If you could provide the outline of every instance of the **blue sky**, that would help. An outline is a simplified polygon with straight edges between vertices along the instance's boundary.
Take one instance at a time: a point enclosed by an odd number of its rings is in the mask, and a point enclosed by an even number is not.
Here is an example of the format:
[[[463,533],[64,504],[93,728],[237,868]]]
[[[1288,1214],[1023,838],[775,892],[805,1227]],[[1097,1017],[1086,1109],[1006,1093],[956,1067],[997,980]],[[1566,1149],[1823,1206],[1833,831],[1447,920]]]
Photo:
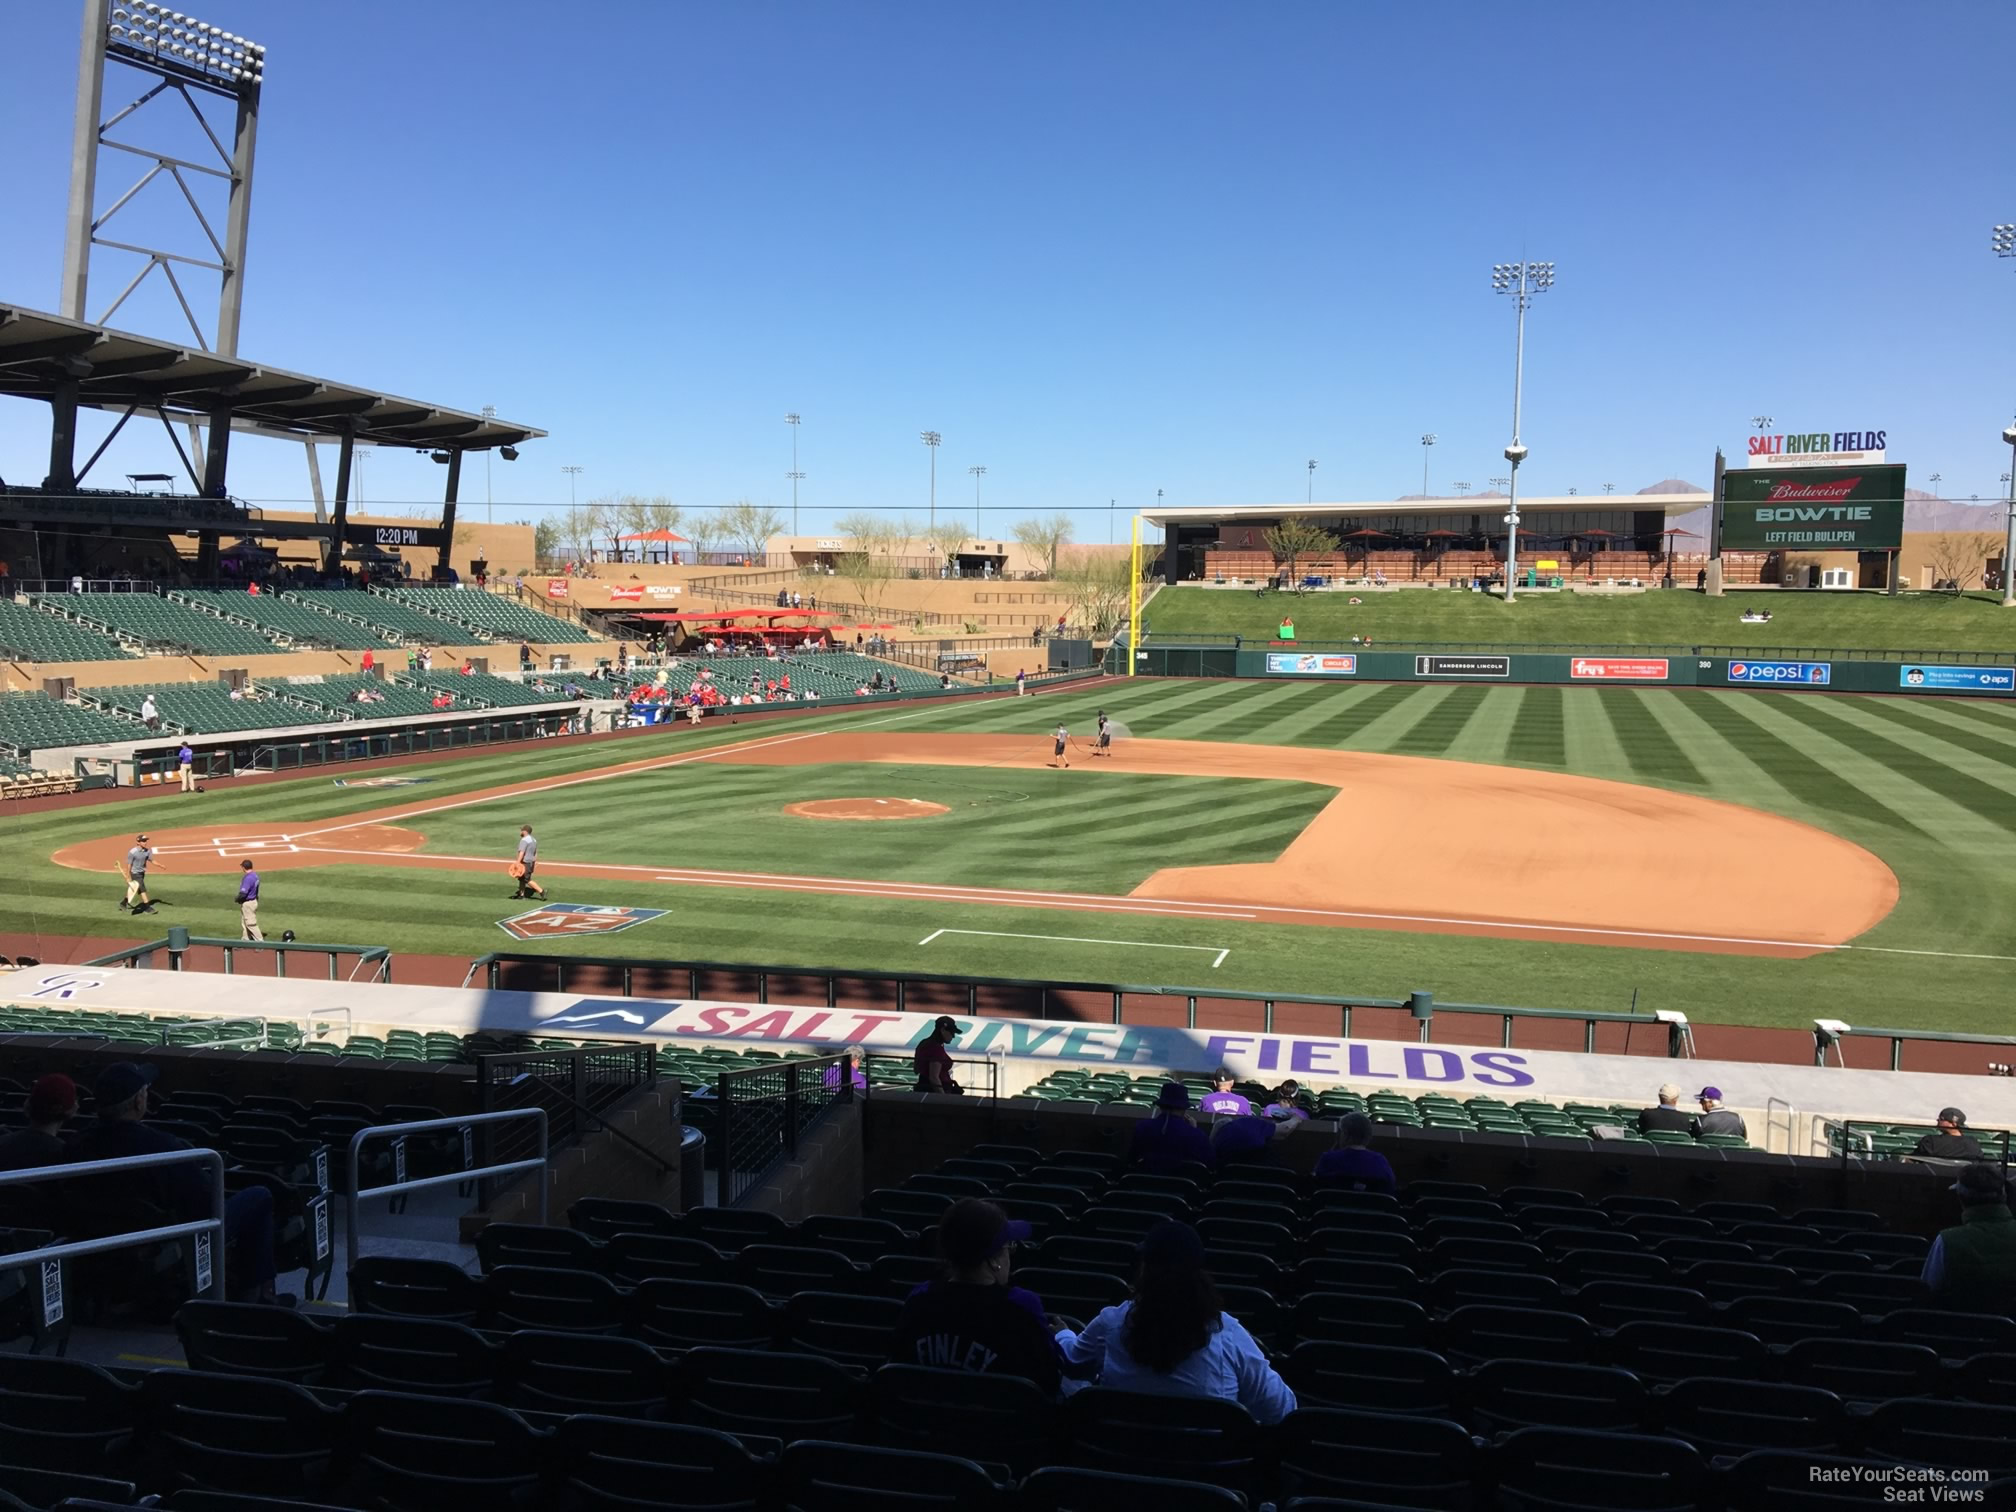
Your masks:
[[[562,465],[580,465],[580,494],[662,493],[690,508],[745,498],[789,507],[790,411],[799,411],[806,530],[855,507],[926,512],[928,459],[917,432],[939,430],[938,504],[970,511],[979,463],[990,535],[1029,511],[1079,510],[1079,539],[1105,540],[1108,505],[1231,503],[1302,497],[1312,457],[1318,498],[1378,499],[1421,490],[1422,432],[1435,431],[1431,491],[1500,474],[1509,428],[1514,312],[1490,291],[1491,264],[1530,255],[1560,268],[1528,323],[1525,490],[1630,491],[1672,474],[1707,483],[1717,443],[1739,453],[1756,412],[1787,430],[1882,429],[1918,487],[1939,470],[1947,494],[1994,493],[2009,456],[1996,439],[2016,402],[2016,264],[1989,254],[1988,226],[2016,216],[2004,112],[2016,8],[1978,3],[1395,5],[1355,3],[689,4],[203,0],[195,15],[268,45],[242,356],[523,421],[552,433],[491,473],[499,520],[569,497]],[[5,11],[11,86],[0,98],[0,299],[56,307],[79,13],[63,0],[15,0]],[[273,504],[307,496],[300,448],[248,441],[233,452],[233,492]],[[46,461],[46,411],[0,403],[0,476],[39,480]],[[441,468],[392,452],[369,465],[365,499],[438,500]],[[174,465],[158,424],[116,444],[91,481]],[[180,322],[163,289],[113,322],[172,337]],[[103,252],[94,272],[93,318],[129,276]],[[101,210],[129,181],[117,166],[101,182]]]

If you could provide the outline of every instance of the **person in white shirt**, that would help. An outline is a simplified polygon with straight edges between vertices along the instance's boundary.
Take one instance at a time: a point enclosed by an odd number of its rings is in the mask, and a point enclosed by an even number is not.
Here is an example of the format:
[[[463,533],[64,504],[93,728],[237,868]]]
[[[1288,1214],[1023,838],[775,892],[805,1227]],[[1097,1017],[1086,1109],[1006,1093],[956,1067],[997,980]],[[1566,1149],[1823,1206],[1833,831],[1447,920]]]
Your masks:
[[[1297,1400],[1248,1331],[1225,1311],[1205,1265],[1205,1249],[1197,1232],[1187,1224],[1171,1220],[1157,1225],[1142,1241],[1134,1296],[1127,1302],[1104,1310],[1080,1332],[1061,1331],[1056,1337],[1068,1376],[1124,1391],[1158,1395],[1213,1397],[1239,1403],[1261,1424],[1276,1424],[1297,1408]]]
[[[150,693],[143,696],[140,713],[145,726],[151,730],[158,730],[160,726],[160,717],[153,695]]]

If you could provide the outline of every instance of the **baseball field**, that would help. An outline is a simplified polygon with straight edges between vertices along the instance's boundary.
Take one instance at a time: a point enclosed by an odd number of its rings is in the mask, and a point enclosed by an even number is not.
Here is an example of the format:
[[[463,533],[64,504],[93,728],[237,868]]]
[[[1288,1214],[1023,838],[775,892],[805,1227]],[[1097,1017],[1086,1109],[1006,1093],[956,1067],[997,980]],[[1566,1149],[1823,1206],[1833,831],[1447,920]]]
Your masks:
[[[1427,987],[1444,1000],[1580,1008],[1677,1008],[1704,1022],[1802,1026],[1819,1013],[1871,1024],[2001,1032],[1998,990],[2016,956],[2016,709],[1993,703],[1695,690],[1309,684],[1138,679],[1018,699],[959,700],[532,746],[360,772],[250,778],[98,806],[0,814],[11,885],[0,897],[0,934],[34,939],[44,960],[74,959],[79,938],[149,938],[178,923],[201,935],[235,936],[238,860],[260,865],[267,933],[469,957],[494,949],[951,972],[1388,997]],[[601,933],[609,916],[555,912],[517,938],[500,926],[540,907],[514,898],[505,869],[523,823],[540,837],[538,876],[553,904],[644,911],[619,931]],[[121,914],[117,858],[143,829],[159,849],[150,918]],[[1109,758],[1091,755],[1089,737],[1102,707],[1122,731]],[[1051,766],[1051,730],[1071,729],[1070,767]]]

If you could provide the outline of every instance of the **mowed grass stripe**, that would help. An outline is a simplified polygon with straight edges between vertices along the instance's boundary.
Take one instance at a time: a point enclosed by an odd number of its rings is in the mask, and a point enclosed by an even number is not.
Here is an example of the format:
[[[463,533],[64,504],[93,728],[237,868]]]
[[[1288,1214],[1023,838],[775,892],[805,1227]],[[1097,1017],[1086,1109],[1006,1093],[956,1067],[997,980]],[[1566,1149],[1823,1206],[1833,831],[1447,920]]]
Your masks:
[[[1158,711],[1149,722],[1155,738],[1183,739],[1208,738],[1276,744],[1271,730],[1277,715],[1298,703],[1303,690],[1291,684],[1275,683],[1243,686],[1239,696],[1192,705],[1172,715],[1166,711]],[[1145,733],[1139,720],[1129,723],[1136,733]]]
[[[1651,694],[1638,689],[1591,690],[1586,693],[1609,725],[1634,774],[1656,783],[1677,783],[1700,787],[1707,785],[1701,772],[1647,705],[1651,697],[1674,697],[1669,694]]]
[[[1403,708],[1410,700],[1434,691],[1410,684],[1391,684],[1350,703],[1304,733],[1296,743],[1323,748],[1342,747],[1376,721]],[[1385,742],[1372,742],[1376,748],[1386,749]]]
[[[1850,706],[1856,715],[1879,718],[1901,726],[1917,735],[1925,736],[1984,758],[2016,778],[2016,742],[1999,740],[1972,727],[1949,722],[1928,711],[1894,698],[1857,699]]]
[[[1478,713],[1493,690],[1480,685],[1461,685],[1448,690],[1445,696],[1425,712],[1390,747],[1397,754],[1442,755],[1461,737],[1465,727]]]
[[[2016,833],[2016,795],[1954,768],[1923,747],[1903,745],[1822,706],[1823,698],[1815,695],[1783,695],[1781,712],[1881,764],[1900,778],[1938,794],[2012,833]]]
[[[1563,689],[1558,687],[1530,687],[1520,690],[1506,690],[1518,698],[1518,707],[1505,748],[1506,759],[1524,764],[1557,767],[1566,765],[1566,738]]]
[[[1751,713],[1769,721],[1773,716],[1768,706],[1772,701],[1822,695],[1734,693],[1730,694],[1676,695],[1675,704],[1719,735],[1797,801],[1813,808],[1861,818],[1896,829],[1924,833],[1921,827],[1889,807],[1870,792],[1844,778],[1805,749],[1764,727]]]

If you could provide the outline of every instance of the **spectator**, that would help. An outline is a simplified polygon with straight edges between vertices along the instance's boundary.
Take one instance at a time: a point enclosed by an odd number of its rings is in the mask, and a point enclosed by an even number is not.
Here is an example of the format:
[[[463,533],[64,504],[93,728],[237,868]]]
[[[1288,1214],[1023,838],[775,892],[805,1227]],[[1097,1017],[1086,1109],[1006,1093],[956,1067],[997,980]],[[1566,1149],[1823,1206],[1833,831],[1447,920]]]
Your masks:
[[[158,731],[162,725],[154,697],[151,692],[144,695],[140,713],[143,722],[150,731]]]
[[[1301,1088],[1296,1080],[1290,1078],[1275,1089],[1265,1110],[1266,1117],[1278,1119],[1306,1120],[1309,1115],[1300,1105]]]
[[[848,1045],[840,1052],[847,1060],[828,1067],[824,1076],[824,1084],[830,1088],[840,1087],[843,1068],[851,1068],[851,1082],[855,1091],[865,1093],[868,1089],[868,1080],[865,1068],[865,1058],[863,1048],[859,1045]]]
[[[1741,1116],[1721,1106],[1722,1095],[1721,1088],[1710,1086],[1702,1089],[1698,1095],[1701,1114],[1694,1122],[1693,1131],[1697,1138],[1708,1135],[1733,1135],[1747,1139],[1747,1128]]]
[[[1271,1146],[1276,1136],[1285,1130],[1288,1123],[1260,1112],[1221,1120],[1212,1129],[1209,1142],[1214,1160],[1221,1167],[1244,1164],[1278,1164],[1272,1157]]]
[[[1058,1353],[1039,1297],[1010,1283],[1012,1246],[1030,1239],[1030,1225],[1008,1219],[994,1203],[969,1197],[948,1207],[938,1226],[937,1243],[947,1276],[914,1289],[905,1300],[891,1340],[890,1362],[1017,1376],[1033,1382],[1047,1394],[1056,1394],[1060,1381]]]
[[[530,671],[534,664],[534,655],[530,642],[522,642],[519,648],[519,660],[521,671]]]
[[[1190,1096],[1188,1088],[1181,1083],[1169,1082],[1163,1085],[1157,1097],[1156,1112],[1136,1124],[1132,1138],[1132,1160],[1147,1171],[1166,1171],[1188,1162],[1209,1163],[1212,1157],[1211,1141],[1189,1120]]]
[[[1205,1247],[1189,1224],[1167,1220],[1149,1231],[1141,1246],[1135,1290],[1130,1301],[1105,1309],[1079,1333],[1059,1333],[1067,1374],[1096,1375],[1102,1386],[1143,1394],[1207,1397],[1237,1402],[1263,1424],[1274,1425],[1296,1409],[1297,1401],[1246,1329],[1226,1312],[1205,1266]]]
[[[188,1150],[190,1144],[144,1122],[158,1067],[120,1061],[104,1068],[94,1085],[97,1119],[71,1146],[69,1158],[73,1163]],[[189,1222],[212,1216],[210,1184],[196,1162],[92,1179],[104,1205],[119,1212],[144,1203],[160,1209],[174,1222]],[[223,1214],[226,1240],[240,1265],[250,1270],[256,1301],[294,1307],[296,1298],[275,1291],[273,1198],[268,1188],[250,1186],[228,1196]]]
[[[1960,1225],[1941,1230],[1928,1251],[1921,1275],[1936,1304],[1960,1312],[2007,1314],[2016,1286],[2016,1218],[2012,1218],[2007,1185],[2002,1168],[1986,1162],[1965,1166],[1950,1189],[1961,1201]]]
[[[78,1096],[73,1079],[60,1073],[50,1073],[38,1078],[29,1091],[27,1105],[27,1126],[0,1139],[0,1170],[20,1170],[60,1164],[68,1159],[68,1147],[59,1134],[65,1123],[77,1113]]]
[[[1683,1092],[1679,1085],[1668,1082],[1658,1089],[1658,1106],[1641,1110],[1638,1119],[1638,1127],[1641,1134],[1656,1131],[1674,1131],[1692,1134],[1694,1124],[1694,1117],[1677,1106]]]
[[[1978,1141],[1965,1132],[1966,1114],[1955,1106],[1941,1109],[1937,1117],[1937,1132],[1922,1137],[1914,1149],[1914,1154],[1933,1158],[1979,1162],[1985,1158]]]
[[[963,1094],[963,1090],[952,1077],[952,1062],[946,1046],[955,1041],[960,1031],[958,1022],[949,1016],[941,1016],[935,1022],[932,1032],[919,1043],[914,1051],[913,1062],[916,1075],[915,1091]]]
[[[360,662],[360,669],[366,675],[373,675],[375,671],[375,656],[373,651],[367,648],[362,654]]]
[[[1212,1075],[1213,1091],[1201,1099],[1200,1110],[1210,1116],[1250,1116],[1253,1112],[1250,1100],[1232,1090],[1236,1079],[1230,1068],[1221,1067]]]
[[[1336,1145],[1317,1159],[1313,1174],[1316,1186],[1366,1192],[1396,1193],[1396,1175],[1387,1158],[1369,1147],[1373,1131],[1372,1121],[1364,1113],[1350,1112],[1339,1118]]]

